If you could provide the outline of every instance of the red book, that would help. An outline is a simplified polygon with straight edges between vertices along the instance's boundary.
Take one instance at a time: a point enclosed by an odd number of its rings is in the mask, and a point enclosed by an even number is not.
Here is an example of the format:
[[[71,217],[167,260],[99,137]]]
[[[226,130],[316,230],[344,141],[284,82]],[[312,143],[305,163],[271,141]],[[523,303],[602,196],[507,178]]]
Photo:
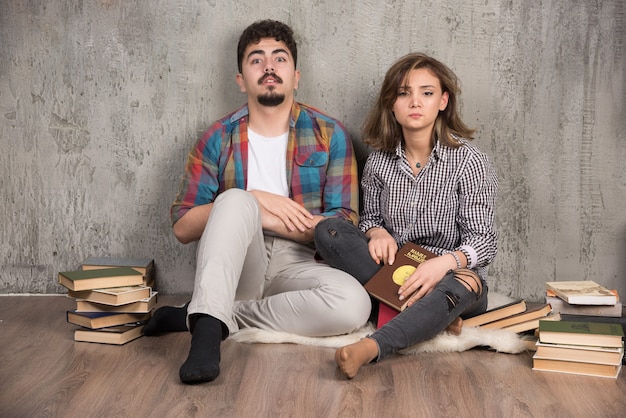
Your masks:
[[[394,309],[383,303],[379,303],[379,308],[377,324],[377,328],[380,328],[400,313]]]

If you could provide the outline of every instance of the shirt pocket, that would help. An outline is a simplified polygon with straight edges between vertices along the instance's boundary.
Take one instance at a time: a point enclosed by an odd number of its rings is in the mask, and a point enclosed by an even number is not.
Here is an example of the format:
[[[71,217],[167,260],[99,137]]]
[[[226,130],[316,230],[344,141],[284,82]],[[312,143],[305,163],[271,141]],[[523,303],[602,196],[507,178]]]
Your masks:
[[[295,186],[302,196],[302,201],[305,207],[310,211],[315,214],[323,212],[322,192],[323,188],[326,183],[326,172],[329,159],[328,154],[322,151],[318,151],[307,154],[299,154],[295,159],[297,169],[292,178],[292,192]]]
[[[322,151],[319,151],[308,154],[301,154],[296,157],[295,161],[298,166],[303,168],[310,167],[318,167],[325,166],[328,161],[328,154]]]

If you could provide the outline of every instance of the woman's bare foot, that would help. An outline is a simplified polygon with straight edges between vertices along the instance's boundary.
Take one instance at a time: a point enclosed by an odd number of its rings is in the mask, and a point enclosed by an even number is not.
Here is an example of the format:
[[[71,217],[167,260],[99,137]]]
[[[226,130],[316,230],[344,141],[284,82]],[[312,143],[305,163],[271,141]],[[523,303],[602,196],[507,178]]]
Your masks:
[[[374,360],[379,355],[377,343],[372,339],[367,337],[355,343],[337,349],[335,355],[335,359],[338,366],[346,375],[349,378],[353,378],[359,371],[360,367]]]
[[[461,317],[457,317],[445,330],[455,335],[460,335],[462,331],[463,321]]]

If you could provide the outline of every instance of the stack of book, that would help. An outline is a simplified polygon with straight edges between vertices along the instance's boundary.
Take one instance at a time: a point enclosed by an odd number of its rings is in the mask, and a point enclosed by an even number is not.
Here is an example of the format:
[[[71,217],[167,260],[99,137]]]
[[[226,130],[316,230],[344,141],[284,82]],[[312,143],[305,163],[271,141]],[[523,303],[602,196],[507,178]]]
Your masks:
[[[85,260],[80,270],[59,272],[58,277],[59,283],[68,289],[68,296],[76,300],[76,309],[65,312],[67,322],[81,326],[74,333],[74,340],[121,345],[140,337],[143,325],[150,317],[157,300],[157,293],[154,289],[154,259],[140,259],[100,257]]]
[[[623,307],[616,290],[610,290],[599,284],[593,281],[562,281],[560,282],[546,282],[546,303],[551,304],[553,312],[559,312],[562,314],[588,316],[613,317],[622,317]]]
[[[493,308],[477,316],[465,319],[463,322],[463,327],[479,327],[487,329],[505,329],[517,333],[532,331],[538,328],[540,319],[546,320],[557,321],[561,318],[558,313],[553,313],[549,304],[545,303],[530,303],[522,299],[518,299],[507,304]]]
[[[533,370],[556,372],[582,375],[617,378],[621,369],[624,352],[623,338],[624,334],[622,327],[618,324],[586,322],[558,321],[540,321],[539,330],[539,339],[533,359]]]

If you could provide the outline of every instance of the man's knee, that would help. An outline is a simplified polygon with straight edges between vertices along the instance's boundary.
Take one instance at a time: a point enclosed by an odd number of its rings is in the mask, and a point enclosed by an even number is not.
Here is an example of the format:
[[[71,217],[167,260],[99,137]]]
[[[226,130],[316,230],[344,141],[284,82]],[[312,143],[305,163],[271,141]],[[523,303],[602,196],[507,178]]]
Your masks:
[[[222,207],[229,213],[237,213],[242,215],[246,213],[246,212],[254,216],[259,212],[259,207],[256,198],[250,193],[242,189],[232,188],[220,193],[215,200],[215,207]]]

